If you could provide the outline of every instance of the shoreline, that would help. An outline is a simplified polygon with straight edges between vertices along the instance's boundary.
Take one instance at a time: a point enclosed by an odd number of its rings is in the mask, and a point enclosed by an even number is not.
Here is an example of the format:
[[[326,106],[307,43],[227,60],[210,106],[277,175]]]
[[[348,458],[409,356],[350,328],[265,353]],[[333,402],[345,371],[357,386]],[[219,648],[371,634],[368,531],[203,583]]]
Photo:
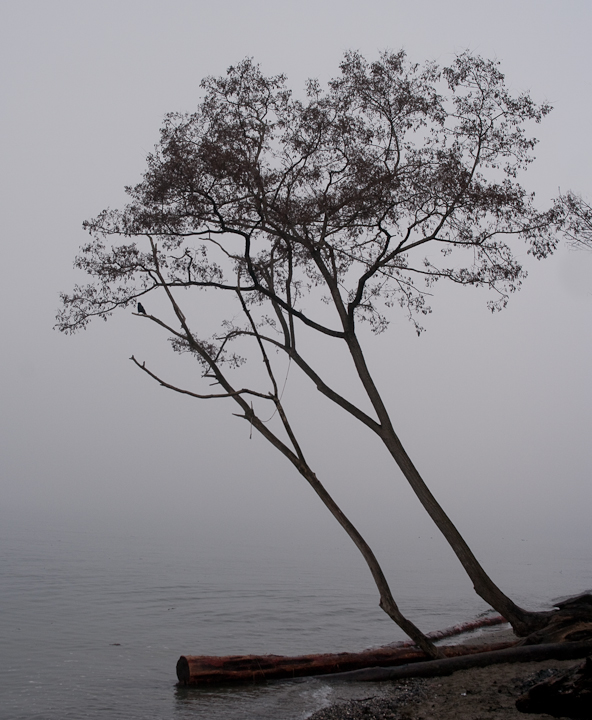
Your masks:
[[[387,681],[376,684],[364,695],[360,692],[361,698],[333,704],[308,716],[306,720],[431,720],[435,717],[439,720],[523,720],[528,717],[534,720],[549,720],[549,714],[525,714],[518,711],[515,706],[516,699],[533,685],[545,679],[555,670],[569,667],[582,661],[572,660],[546,660],[526,663],[507,663],[458,671],[448,676]],[[502,641],[515,637],[507,625],[499,628],[487,628],[470,633],[458,644],[471,644],[482,643],[486,634],[488,641]]]

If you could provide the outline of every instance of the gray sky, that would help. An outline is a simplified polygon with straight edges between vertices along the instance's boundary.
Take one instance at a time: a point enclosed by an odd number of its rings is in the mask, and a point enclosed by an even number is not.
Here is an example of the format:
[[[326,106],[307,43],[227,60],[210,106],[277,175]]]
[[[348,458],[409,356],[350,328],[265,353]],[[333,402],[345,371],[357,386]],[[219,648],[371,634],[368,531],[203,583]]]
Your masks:
[[[537,160],[523,181],[544,204],[560,190],[573,189],[592,199],[591,58],[592,5],[586,0],[515,0],[484,3],[478,0],[255,1],[5,0],[0,5],[2,259],[1,502],[0,518],[77,518],[116,526],[201,527],[212,533],[236,532],[323,536],[333,521],[289,465],[231,413],[231,405],[203,404],[165,392],[127,361],[131,354],[166,368],[179,361],[150,327],[127,312],[69,339],[52,330],[60,290],[69,290],[76,278],[70,264],[84,236],[80,222],[125,201],[123,186],[138,181],[165,112],[194,109],[199,97],[199,81],[248,55],[256,57],[267,74],[286,72],[295,91],[312,75],[324,81],[335,74],[344,50],[358,49],[371,59],[382,49],[405,49],[411,60],[447,62],[464,49],[501,60],[510,87],[556,107],[538,130]],[[484,292],[439,289],[425,335],[418,339],[403,317],[393,322],[390,332],[376,340],[371,358],[403,441],[438,498],[478,550],[499,536],[589,541],[591,442],[592,254],[562,250],[545,263],[529,262],[530,277],[502,314],[488,314]],[[372,542],[389,546],[391,533],[432,532],[379,443],[291,378],[285,391],[294,404],[312,464]]]

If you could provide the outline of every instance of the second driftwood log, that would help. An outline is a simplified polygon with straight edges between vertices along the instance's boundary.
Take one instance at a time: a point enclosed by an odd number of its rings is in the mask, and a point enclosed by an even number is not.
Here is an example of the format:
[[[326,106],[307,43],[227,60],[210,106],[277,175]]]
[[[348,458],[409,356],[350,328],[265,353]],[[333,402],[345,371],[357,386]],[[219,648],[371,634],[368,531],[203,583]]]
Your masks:
[[[457,671],[477,667],[484,667],[495,664],[540,661],[552,659],[561,660],[578,659],[592,653],[592,640],[576,642],[565,642],[535,645],[508,645],[504,648],[490,649],[483,652],[483,648],[466,646],[455,646],[456,655],[441,659],[408,663],[394,667],[375,667],[334,674],[330,678],[337,680],[372,681],[392,680],[413,677],[433,677],[449,675]]]

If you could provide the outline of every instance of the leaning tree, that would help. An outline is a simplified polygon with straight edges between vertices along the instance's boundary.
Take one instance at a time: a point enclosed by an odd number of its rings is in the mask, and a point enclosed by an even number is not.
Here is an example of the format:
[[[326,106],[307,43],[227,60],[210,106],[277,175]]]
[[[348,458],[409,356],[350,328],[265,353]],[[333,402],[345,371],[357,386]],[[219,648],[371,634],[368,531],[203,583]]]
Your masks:
[[[165,297],[172,320],[161,314],[137,314],[167,332],[174,352],[193,354],[198,363],[204,388],[179,387],[132,357],[138,367],[162,385],[197,398],[228,398],[238,405],[240,415],[281,452],[307,480],[364,555],[379,590],[381,607],[425,650],[438,654],[428,639],[401,614],[372,551],[318,479],[306,459],[283,402],[277,364],[283,356],[327,398],[376,434],[461,562],[477,593],[509,621],[517,634],[524,635],[546,623],[547,614],[528,611],[516,605],[491,580],[428,487],[402,445],[366,360],[359,324],[366,321],[375,333],[386,331],[393,308],[400,307],[421,333],[420,315],[430,312],[428,301],[438,280],[490,289],[490,309],[502,309],[527,274],[516,257],[516,247],[540,259],[552,254],[565,211],[561,202],[539,211],[517,177],[530,164],[535,143],[524,126],[542,120],[551,107],[535,104],[527,94],[511,95],[496,63],[464,53],[448,67],[410,65],[402,53],[384,53],[372,64],[357,53],[346,53],[338,76],[325,88],[312,79],[299,100],[286,88],[284,76],[266,77],[250,59],[230,68],[224,77],[204,79],[202,101],[194,114],[168,114],[141,183],[127,189],[131,202],[121,211],[106,210],[84,225],[91,237],[74,262],[93,279],[63,296],[57,327],[68,334],[85,327],[93,317],[104,318],[155,293]],[[335,353],[346,353],[369,410],[335,388],[321,370],[310,337],[323,337]],[[245,384],[245,365],[266,371]],[[209,327],[216,309],[221,319],[213,333]],[[264,422],[270,407],[276,413],[272,423]]]

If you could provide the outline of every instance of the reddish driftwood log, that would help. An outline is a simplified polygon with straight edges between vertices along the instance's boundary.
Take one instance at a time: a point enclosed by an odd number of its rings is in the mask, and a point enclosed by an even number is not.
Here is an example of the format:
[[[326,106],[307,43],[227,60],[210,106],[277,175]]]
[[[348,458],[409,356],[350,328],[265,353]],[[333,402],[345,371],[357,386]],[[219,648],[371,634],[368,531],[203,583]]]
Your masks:
[[[370,667],[397,665],[424,660],[426,656],[414,646],[413,641],[402,641],[386,647],[355,653],[319,654],[291,657],[271,655],[261,656],[181,656],[177,664],[177,676],[180,683],[187,685],[201,685],[238,682],[254,682],[266,680],[336,673]],[[482,628],[502,624],[507,621],[500,616],[489,616],[427,634],[433,642]],[[514,643],[504,643],[486,648],[508,647]]]
[[[241,656],[181,656],[177,664],[177,678],[182,685],[203,685],[223,683],[250,682],[340,673],[366,668],[387,667],[418,662],[426,659],[426,654],[414,647],[400,647],[396,648],[383,648],[356,653],[318,654],[291,657],[274,655],[257,656],[253,655]],[[482,646],[458,646],[441,648],[447,657],[454,657],[461,654],[474,653],[510,647],[513,642]]]

